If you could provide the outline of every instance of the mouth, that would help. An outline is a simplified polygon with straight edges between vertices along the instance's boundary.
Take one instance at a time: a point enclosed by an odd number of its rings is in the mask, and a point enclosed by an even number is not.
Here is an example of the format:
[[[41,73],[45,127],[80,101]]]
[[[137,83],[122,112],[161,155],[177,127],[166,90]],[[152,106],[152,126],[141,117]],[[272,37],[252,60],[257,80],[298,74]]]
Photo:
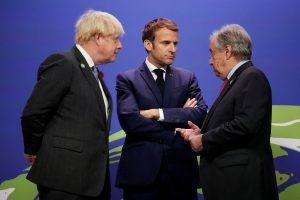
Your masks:
[[[213,71],[215,74],[219,74],[219,72],[218,71],[213,69]]]
[[[175,58],[175,56],[167,56],[167,59],[174,60]]]

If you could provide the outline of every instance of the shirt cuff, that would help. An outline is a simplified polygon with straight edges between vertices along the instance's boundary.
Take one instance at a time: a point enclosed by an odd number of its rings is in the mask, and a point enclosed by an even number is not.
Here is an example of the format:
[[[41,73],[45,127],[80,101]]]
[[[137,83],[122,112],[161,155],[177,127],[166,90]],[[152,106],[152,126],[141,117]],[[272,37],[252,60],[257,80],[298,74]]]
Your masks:
[[[164,116],[163,109],[159,108],[159,117],[158,121],[164,121]]]

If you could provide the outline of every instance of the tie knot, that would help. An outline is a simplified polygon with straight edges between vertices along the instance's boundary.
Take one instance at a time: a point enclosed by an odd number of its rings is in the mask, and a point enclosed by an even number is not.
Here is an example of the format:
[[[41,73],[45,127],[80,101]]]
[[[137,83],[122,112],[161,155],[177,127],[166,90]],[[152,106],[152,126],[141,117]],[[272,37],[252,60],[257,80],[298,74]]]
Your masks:
[[[156,69],[154,70],[153,70],[155,74],[156,74],[158,78],[163,78],[163,76],[164,70],[160,69]]]

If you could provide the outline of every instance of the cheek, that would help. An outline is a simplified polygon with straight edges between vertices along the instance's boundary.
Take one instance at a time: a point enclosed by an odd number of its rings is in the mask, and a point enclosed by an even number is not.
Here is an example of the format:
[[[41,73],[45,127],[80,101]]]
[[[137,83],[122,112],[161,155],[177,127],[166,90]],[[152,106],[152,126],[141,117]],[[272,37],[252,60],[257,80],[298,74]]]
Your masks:
[[[162,56],[166,53],[164,52],[168,52],[164,49],[159,47],[155,49],[155,54],[161,56]]]
[[[111,54],[115,54],[117,48],[116,48],[113,46],[111,46],[108,52]]]
[[[214,68],[216,68],[218,64],[217,59],[215,57],[211,57],[210,61]]]
[[[215,59],[215,63],[219,66],[221,62],[221,58],[219,57],[218,57]]]
[[[220,60],[216,58],[216,59],[213,60],[214,68],[218,71],[220,71]]]
[[[158,59],[162,59],[163,58],[162,54],[163,55],[160,51],[155,50],[155,52],[154,50],[152,54],[153,56],[154,57]]]

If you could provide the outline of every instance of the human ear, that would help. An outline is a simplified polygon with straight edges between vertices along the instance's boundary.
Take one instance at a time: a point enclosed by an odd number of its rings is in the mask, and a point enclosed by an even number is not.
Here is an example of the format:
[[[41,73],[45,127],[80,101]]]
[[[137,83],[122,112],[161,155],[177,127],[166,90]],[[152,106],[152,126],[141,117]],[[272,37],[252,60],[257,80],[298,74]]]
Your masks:
[[[153,45],[151,41],[149,40],[144,40],[143,45],[144,43],[144,46],[147,51],[151,51],[153,49]]]
[[[232,47],[228,45],[225,47],[225,51],[226,59],[229,60],[232,55]]]

